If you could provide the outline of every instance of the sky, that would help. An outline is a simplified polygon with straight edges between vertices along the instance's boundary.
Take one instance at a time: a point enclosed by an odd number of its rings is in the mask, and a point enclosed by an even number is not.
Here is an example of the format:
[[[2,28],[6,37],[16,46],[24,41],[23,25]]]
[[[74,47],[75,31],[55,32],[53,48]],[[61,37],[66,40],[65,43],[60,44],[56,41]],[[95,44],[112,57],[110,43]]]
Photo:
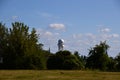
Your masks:
[[[30,29],[34,28],[37,30],[37,34],[40,34],[39,39],[40,37],[39,42],[44,44],[44,49],[47,50],[50,48],[53,53],[57,52],[58,50],[57,44],[59,39],[63,39],[64,41],[64,49],[72,52],[77,51],[82,55],[88,55],[88,54],[90,47],[94,47],[95,45],[100,43],[100,41],[105,41],[106,39],[108,46],[109,44],[110,48],[108,51],[109,56],[115,57],[120,51],[120,1],[118,0],[0,0],[0,22],[5,23],[7,27],[11,27],[11,23],[16,21],[23,22],[30,27]]]

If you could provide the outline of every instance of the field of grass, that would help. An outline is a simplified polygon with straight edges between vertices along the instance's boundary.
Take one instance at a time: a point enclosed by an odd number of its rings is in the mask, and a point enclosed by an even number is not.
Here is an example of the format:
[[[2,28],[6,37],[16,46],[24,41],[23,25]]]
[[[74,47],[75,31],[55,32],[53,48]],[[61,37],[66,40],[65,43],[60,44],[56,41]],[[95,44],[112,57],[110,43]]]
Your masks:
[[[77,70],[79,71],[75,70],[69,70],[71,71],[67,70],[69,71],[65,70],[67,71],[63,70],[0,70],[0,80],[120,80],[120,72],[107,72],[91,71],[83,71]]]

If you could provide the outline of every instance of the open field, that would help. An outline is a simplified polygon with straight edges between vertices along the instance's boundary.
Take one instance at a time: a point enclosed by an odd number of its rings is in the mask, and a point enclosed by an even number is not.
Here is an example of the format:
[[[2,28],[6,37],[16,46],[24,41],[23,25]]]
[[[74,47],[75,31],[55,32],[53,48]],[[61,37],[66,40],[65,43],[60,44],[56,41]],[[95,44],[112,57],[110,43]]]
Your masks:
[[[69,71],[65,70],[67,71],[61,70],[0,70],[0,80],[120,80],[120,72],[107,72],[91,71],[81,71],[73,70]]]

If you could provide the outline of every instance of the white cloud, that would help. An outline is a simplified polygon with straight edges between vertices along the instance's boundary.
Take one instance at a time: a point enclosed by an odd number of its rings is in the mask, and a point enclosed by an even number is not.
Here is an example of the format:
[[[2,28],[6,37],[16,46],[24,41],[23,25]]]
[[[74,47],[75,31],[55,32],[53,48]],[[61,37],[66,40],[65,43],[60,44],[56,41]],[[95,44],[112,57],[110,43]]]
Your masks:
[[[54,33],[54,35],[60,35],[60,33]]]
[[[107,32],[109,32],[112,31],[108,28],[104,28],[99,31],[105,33]]]
[[[46,38],[44,37],[48,38],[49,36],[49,39],[52,35],[53,37],[53,33],[49,31],[38,28],[37,30],[37,34],[41,35],[39,36],[41,37],[43,37]]]
[[[119,34],[112,33],[114,34],[101,34],[97,36],[98,35],[95,35],[99,38],[97,39],[104,41],[105,40],[109,40],[119,38]]]
[[[86,35],[85,33],[85,36],[91,39],[95,39],[96,37],[97,36],[91,33],[87,33]]]
[[[111,34],[100,34],[99,36],[98,34],[98,39],[102,41],[111,39],[112,38]]]
[[[48,36],[48,37],[53,35],[52,32],[46,31],[44,34],[44,36]]]
[[[63,24],[53,23],[55,24],[49,24],[49,27],[56,30],[64,30],[65,29],[65,25]]]
[[[77,39],[82,37],[82,34],[73,34],[72,37],[73,39]]]
[[[119,36],[119,34],[112,34],[113,39],[114,38],[118,38]]]
[[[14,20],[18,19],[18,16],[12,16],[12,20]]]

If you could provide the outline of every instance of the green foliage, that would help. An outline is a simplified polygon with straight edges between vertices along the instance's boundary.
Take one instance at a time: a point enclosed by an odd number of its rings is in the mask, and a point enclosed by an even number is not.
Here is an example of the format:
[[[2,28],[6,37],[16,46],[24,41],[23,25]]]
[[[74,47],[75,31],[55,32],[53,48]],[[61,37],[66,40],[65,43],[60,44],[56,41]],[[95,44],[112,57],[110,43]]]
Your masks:
[[[83,55],[79,56],[81,55],[76,51],[75,50],[74,54],[76,57],[81,63],[82,68],[85,68],[86,60],[86,56],[81,56]]]
[[[47,65],[48,69],[70,69],[68,70],[73,69],[81,69],[83,67],[81,63],[77,58],[77,57],[71,54],[71,52],[67,51],[61,51],[57,52],[57,53],[50,56],[47,62]]]
[[[16,23],[12,23],[12,28],[9,28],[9,29],[5,27],[6,26],[1,23],[0,24],[0,42],[2,45],[0,47],[1,51],[0,49],[0,55],[3,59],[3,63],[1,63],[1,68],[12,69],[46,69],[46,63],[45,65],[47,58],[45,56],[46,52],[42,50],[42,46],[44,45],[40,44],[42,43],[38,44],[38,35],[36,34],[36,30],[34,28],[30,31],[29,32],[29,27],[23,23],[15,22]]]
[[[4,24],[0,23],[0,60],[1,60],[0,64],[0,68],[4,67],[3,66],[2,62],[3,64],[3,56],[7,49],[8,41],[7,39],[8,35],[8,30],[5,26]]]
[[[117,71],[120,71],[120,53],[116,56],[115,61],[116,59],[116,67]]]
[[[107,66],[109,61],[109,58],[107,54],[107,51],[109,47],[110,46],[105,43],[107,42],[101,42],[99,43],[101,44],[97,45],[89,50],[89,54],[87,60],[86,67],[90,68],[91,69],[96,69],[103,70],[107,70]]]
[[[112,57],[111,56],[107,66],[108,67],[108,71],[116,71],[116,60]]]

